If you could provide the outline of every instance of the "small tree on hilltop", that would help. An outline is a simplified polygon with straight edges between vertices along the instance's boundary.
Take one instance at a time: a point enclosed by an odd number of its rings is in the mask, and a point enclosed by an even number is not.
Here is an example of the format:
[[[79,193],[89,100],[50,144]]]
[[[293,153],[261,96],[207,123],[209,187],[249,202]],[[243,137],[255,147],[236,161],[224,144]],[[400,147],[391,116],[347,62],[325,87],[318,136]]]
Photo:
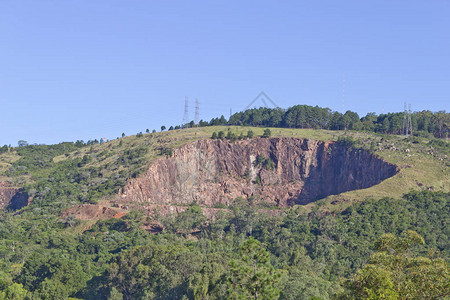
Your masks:
[[[19,140],[18,142],[18,146],[21,147],[23,147],[28,146],[28,142],[24,140]]]
[[[270,129],[265,129],[263,134],[262,137],[266,138],[271,136],[271,132]]]

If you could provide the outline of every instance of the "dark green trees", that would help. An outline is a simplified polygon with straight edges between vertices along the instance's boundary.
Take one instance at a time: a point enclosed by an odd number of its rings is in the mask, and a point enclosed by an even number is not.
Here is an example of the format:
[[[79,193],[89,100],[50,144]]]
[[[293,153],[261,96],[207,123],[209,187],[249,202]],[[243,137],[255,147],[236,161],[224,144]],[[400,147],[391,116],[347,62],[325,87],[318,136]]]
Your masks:
[[[244,242],[240,249],[240,259],[234,259],[230,260],[230,275],[228,279],[228,284],[229,288],[228,293],[230,299],[278,299],[280,294],[279,288],[277,286],[280,276],[279,272],[275,271],[270,262],[270,255],[262,246],[260,242],[251,237]]]
[[[270,129],[265,129],[263,134],[262,137],[266,138],[271,136],[271,132]]]

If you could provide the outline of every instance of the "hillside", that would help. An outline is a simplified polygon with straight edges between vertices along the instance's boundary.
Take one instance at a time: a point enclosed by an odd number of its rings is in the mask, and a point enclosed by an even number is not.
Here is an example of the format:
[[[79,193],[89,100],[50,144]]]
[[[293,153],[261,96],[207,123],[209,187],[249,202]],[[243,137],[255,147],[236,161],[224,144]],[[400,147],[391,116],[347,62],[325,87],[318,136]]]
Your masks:
[[[51,198],[71,195],[71,201],[95,203],[100,200],[112,200],[120,188],[132,179],[146,172],[152,162],[173,152],[173,150],[197,140],[210,139],[213,132],[231,132],[236,136],[246,136],[249,130],[254,132],[255,136],[262,136],[263,128],[230,126],[228,127],[206,127],[177,130],[126,137],[101,144],[86,146],[77,146],[66,143],[53,146],[28,146],[27,149],[15,148],[11,151],[0,155],[1,169],[0,181],[9,182],[9,188],[24,188],[32,200],[46,202]],[[332,195],[318,202],[321,206],[325,205],[327,210],[342,209],[351,202],[367,198],[374,198],[386,196],[398,197],[414,189],[430,189],[448,192],[450,179],[449,175],[448,142],[441,140],[431,140],[417,137],[406,139],[400,136],[384,135],[347,131],[333,131],[302,129],[290,129],[272,128],[272,137],[289,137],[323,142],[336,141],[342,136],[352,140],[352,147],[365,149],[385,161],[398,167],[399,174],[372,187],[348,192],[338,195]],[[41,195],[46,188],[56,189],[54,197]],[[65,181],[64,186],[54,186],[56,182]],[[69,207],[68,203],[57,203],[64,207]],[[56,150],[51,148],[61,148]]]
[[[385,233],[399,234],[413,229],[425,238],[425,244],[413,248],[412,255],[434,255],[448,260],[450,180],[449,143],[444,140],[346,131],[270,128],[271,137],[262,137],[267,128],[236,126],[211,126],[129,136],[99,144],[65,143],[54,145],[34,145],[10,149],[0,155],[0,207],[0,250],[1,256],[0,291],[12,285],[24,294],[53,299],[70,296],[85,299],[149,299],[180,299],[184,297],[200,299],[228,298],[228,280],[234,279],[232,261],[240,259],[239,253],[248,242],[270,257],[266,272],[273,274],[274,290],[283,299],[312,298],[326,299],[343,295],[347,281],[364,265],[375,250],[375,241]],[[210,139],[214,134],[224,139]]]

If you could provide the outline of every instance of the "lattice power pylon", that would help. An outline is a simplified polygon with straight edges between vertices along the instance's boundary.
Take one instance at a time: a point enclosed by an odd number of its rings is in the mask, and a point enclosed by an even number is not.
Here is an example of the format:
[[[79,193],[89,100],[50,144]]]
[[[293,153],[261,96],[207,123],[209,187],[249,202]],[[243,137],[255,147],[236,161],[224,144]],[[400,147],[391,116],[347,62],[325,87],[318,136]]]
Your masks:
[[[199,123],[199,101],[200,100],[196,99],[195,104],[195,115],[194,122],[197,126]]]
[[[186,95],[185,100],[185,106],[183,119],[182,124],[182,128],[183,128],[187,127],[187,125],[189,122],[189,109],[188,98]]]
[[[411,104],[409,104],[408,110],[406,101],[404,104],[404,116],[402,134],[407,137],[413,134],[412,126],[412,122],[411,115],[412,114],[411,109]]]

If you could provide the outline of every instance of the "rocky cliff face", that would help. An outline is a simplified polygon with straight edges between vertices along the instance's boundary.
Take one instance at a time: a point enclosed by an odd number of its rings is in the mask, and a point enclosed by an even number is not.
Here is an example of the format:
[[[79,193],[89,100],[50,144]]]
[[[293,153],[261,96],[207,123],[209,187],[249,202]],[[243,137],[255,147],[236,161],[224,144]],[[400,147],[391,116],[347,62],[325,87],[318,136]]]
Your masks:
[[[0,209],[7,207],[7,208],[14,209],[19,209],[27,205],[28,205],[28,196],[27,194],[22,192],[19,188],[11,187],[7,182],[1,181],[0,182]]]
[[[305,204],[333,194],[338,194],[346,191],[370,187],[398,173],[396,166],[388,163],[362,149],[350,149],[336,143],[292,138],[258,138],[234,142],[218,140],[200,140],[175,150],[172,157],[159,159],[153,163],[146,174],[132,181],[120,191],[119,196],[123,202],[139,202],[147,204],[172,205],[183,205],[195,202],[211,207],[218,204],[229,205],[233,199],[240,197],[247,198],[252,197],[257,200],[284,206],[295,204]]]

